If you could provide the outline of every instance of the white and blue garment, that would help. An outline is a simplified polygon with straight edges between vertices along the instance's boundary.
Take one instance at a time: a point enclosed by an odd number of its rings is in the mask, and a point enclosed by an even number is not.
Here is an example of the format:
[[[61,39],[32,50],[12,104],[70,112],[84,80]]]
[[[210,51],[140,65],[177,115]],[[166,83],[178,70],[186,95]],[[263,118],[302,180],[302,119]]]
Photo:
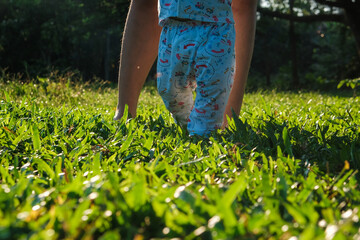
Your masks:
[[[210,132],[221,127],[224,113],[232,85],[235,68],[235,32],[231,10],[231,1],[214,0],[202,1],[160,0],[160,5],[170,3],[166,7],[172,8],[164,13],[160,11],[160,23],[163,27],[159,45],[159,51],[157,67],[158,75],[157,84],[159,93],[168,109],[178,124],[186,127],[191,135],[207,136]],[[184,3],[193,7],[199,5],[201,9],[185,12]],[[219,10],[220,14],[216,15],[207,14],[217,12],[215,8]],[[196,91],[195,101],[193,91]],[[208,8],[215,11],[206,10]]]
[[[233,0],[159,0],[158,2],[159,22],[161,26],[168,19],[172,17],[175,18],[188,19],[196,21],[206,22],[227,23],[234,23],[231,6]]]

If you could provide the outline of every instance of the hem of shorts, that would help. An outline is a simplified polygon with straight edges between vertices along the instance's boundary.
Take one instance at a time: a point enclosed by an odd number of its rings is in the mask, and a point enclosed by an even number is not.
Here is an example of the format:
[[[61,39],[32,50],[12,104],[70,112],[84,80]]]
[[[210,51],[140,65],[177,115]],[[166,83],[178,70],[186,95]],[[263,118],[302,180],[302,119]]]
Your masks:
[[[173,17],[169,17],[161,20],[159,20],[159,25],[163,27],[167,25],[168,24],[172,24],[174,23],[178,25],[188,25],[193,23],[194,24],[210,24],[208,25],[214,24],[219,25],[226,24],[230,24],[234,25],[235,24],[232,20],[232,22],[222,21],[206,21],[195,19],[177,18]]]
[[[192,131],[188,129],[189,135],[192,136],[196,136],[209,137],[211,133],[212,133],[218,130],[218,128],[213,128],[215,129],[208,129],[200,130],[200,132],[198,128],[196,131]]]

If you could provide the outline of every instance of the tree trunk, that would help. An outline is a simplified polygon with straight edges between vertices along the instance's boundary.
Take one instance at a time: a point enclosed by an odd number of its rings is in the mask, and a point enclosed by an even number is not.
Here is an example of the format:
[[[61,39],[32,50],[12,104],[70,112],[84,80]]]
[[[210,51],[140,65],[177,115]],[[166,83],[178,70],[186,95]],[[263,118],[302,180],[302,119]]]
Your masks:
[[[111,33],[110,35],[110,30],[107,30],[106,33],[105,53],[104,60],[104,72],[105,76],[104,77],[106,81],[109,81],[110,79],[110,54],[111,48],[110,43],[110,39]]]
[[[360,3],[357,3],[359,6],[350,8],[345,8],[345,12],[346,20],[348,24],[351,29],[354,36],[356,42],[357,52],[360,61],[360,58]]]
[[[290,45],[290,49],[292,68],[292,88],[296,88],[299,87],[298,65],[297,60],[297,40],[295,31],[295,27],[294,20],[290,20],[289,35]],[[294,6],[294,0],[289,0],[290,10],[290,14],[292,15],[294,14],[293,10]]]

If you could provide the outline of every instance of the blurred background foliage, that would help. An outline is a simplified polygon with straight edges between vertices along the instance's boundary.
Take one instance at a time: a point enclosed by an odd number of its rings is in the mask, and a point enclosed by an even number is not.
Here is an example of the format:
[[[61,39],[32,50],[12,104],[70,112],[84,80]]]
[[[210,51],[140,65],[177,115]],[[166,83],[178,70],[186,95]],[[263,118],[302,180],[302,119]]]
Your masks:
[[[47,76],[53,71],[76,72],[86,81],[94,78],[108,80],[115,83],[117,80],[118,64],[123,29],[130,0],[65,0],[61,1],[51,0],[0,0],[0,67],[3,73],[21,73],[23,78],[28,79]],[[261,0],[259,3],[255,49],[247,88],[252,91],[261,88],[276,88],[281,90],[294,89],[328,90],[335,89],[341,80],[359,77],[360,73],[360,54],[357,33],[360,23],[353,19],[349,13],[348,7],[356,13],[360,13],[360,1],[356,0],[333,1],[323,0]],[[149,76],[149,80],[154,78],[156,70],[154,67]],[[337,2],[353,4],[344,6]]]
[[[47,74],[54,69],[66,71],[80,71],[84,79],[89,79],[95,76],[108,79],[114,79],[119,57],[121,35],[126,16],[129,3],[127,0],[65,0],[61,1],[51,0],[0,0],[0,66],[11,72],[24,73],[26,77]]]

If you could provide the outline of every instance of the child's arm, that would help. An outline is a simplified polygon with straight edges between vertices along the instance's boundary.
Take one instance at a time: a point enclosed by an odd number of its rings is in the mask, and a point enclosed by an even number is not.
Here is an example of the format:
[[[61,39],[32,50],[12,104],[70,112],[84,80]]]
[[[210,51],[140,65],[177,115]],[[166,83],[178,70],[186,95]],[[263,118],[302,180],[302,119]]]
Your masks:
[[[233,86],[229,98],[226,108],[224,116],[224,127],[228,126],[226,116],[232,117],[232,108],[237,115],[239,115],[242,103],[249,69],[252,56],[254,41],[256,21],[256,14],[257,0],[233,0],[232,5],[232,9],[234,17],[235,24],[236,38],[235,48],[236,60],[236,68]]]
[[[118,84],[118,103],[116,113],[114,119],[119,120],[122,116],[126,105],[128,105],[129,114],[134,117],[136,116],[136,110],[140,93],[150,69],[156,58],[157,54],[159,38],[161,30],[158,25],[157,8],[157,0],[133,0],[131,3],[124,31],[122,45],[120,60]]]

